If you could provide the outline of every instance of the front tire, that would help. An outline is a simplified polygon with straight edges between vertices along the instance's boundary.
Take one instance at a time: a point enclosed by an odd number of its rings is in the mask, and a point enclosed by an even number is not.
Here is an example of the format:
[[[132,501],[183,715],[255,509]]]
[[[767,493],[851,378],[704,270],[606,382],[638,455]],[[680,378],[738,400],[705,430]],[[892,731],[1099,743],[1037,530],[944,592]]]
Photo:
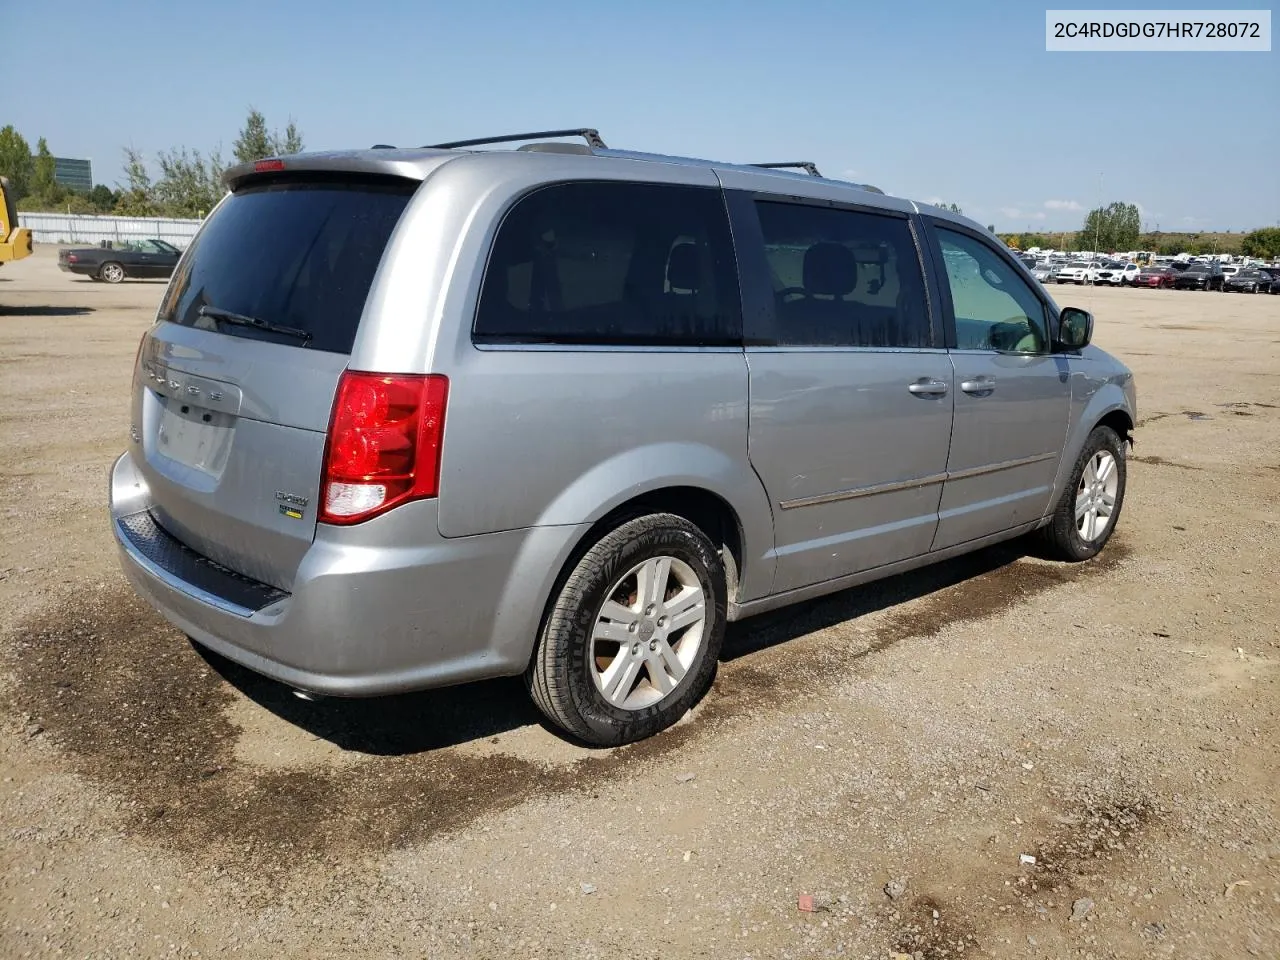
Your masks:
[[[543,626],[525,679],[535,704],[551,722],[586,743],[602,746],[619,745],[647,738],[679,720],[708,689],[715,673],[725,630],[727,595],[724,567],[718,551],[697,526],[674,514],[652,514],[628,521],[601,538],[578,562],[561,588]]]
[[[120,283],[124,280],[126,275],[124,269],[121,264],[113,261],[109,261],[101,265],[98,276],[103,281],[112,284],[116,284]]]
[[[1050,553],[1056,558],[1073,562],[1086,560],[1098,554],[1112,535],[1123,505],[1127,478],[1126,443],[1111,427],[1097,426],[1089,435],[1049,525],[1041,529],[1040,534]]]

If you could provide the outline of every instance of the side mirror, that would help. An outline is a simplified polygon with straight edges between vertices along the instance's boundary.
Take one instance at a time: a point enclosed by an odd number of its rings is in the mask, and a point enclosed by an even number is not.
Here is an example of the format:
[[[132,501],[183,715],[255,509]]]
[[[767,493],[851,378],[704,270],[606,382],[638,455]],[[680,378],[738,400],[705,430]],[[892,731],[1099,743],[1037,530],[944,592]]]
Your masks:
[[[1060,311],[1057,340],[1060,346],[1070,350],[1079,350],[1089,345],[1092,339],[1094,324],[1094,319],[1091,313],[1080,308],[1066,307]]]

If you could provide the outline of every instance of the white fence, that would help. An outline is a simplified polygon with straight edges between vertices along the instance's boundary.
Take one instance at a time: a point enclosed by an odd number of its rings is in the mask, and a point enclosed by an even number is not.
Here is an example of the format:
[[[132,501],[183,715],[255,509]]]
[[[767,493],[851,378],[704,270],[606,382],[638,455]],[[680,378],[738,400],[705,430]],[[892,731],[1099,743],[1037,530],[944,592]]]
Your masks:
[[[102,241],[155,238],[162,239],[182,248],[187,247],[202,221],[170,218],[139,218],[20,212],[18,216],[19,225],[31,228],[35,243],[96,245]]]

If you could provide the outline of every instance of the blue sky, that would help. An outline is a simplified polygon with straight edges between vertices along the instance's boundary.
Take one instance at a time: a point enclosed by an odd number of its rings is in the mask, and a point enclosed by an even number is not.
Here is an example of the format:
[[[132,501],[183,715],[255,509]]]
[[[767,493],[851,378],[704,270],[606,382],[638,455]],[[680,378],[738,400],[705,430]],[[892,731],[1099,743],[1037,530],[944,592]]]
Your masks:
[[[178,144],[207,151],[221,143],[225,157],[251,103],[280,128],[293,116],[311,149],[428,142],[494,133],[565,126],[596,125],[611,146],[740,161],[813,159],[827,175],[868,181],[900,196],[958,202],[970,216],[1003,230],[1076,228],[1088,207],[1118,199],[1139,204],[1149,229],[1241,229],[1280,224],[1280,53],[1046,53],[1044,3],[801,2],[654,0],[638,5],[603,2],[452,2],[291,0],[219,1],[130,0],[101,15],[73,15],[43,2],[1,3],[7,51],[0,123],[13,123],[33,143],[44,134],[56,155],[93,158],[96,180],[113,184],[120,178],[121,147],[129,143],[149,154]]]

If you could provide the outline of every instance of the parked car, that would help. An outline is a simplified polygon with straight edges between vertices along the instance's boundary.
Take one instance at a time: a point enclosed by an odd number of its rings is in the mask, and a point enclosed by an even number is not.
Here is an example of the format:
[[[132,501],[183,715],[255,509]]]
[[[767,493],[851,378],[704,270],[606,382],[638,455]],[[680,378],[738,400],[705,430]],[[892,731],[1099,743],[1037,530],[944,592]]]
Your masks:
[[[115,284],[129,278],[152,279],[170,277],[182,253],[179,249],[161,239],[147,239],[135,241],[118,242],[92,248],[61,249],[58,253],[58,266],[62,271],[88,276],[92,279]]]
[[[1133,283],[1141,271],[1138,265],[1133,263],[1108,263],[1096,271],[1094,278],[1094,283],[1104,283],[1119,286],[1124,286]]]
[[[1223,263],[1221,267],[1224,279],[1224,282],[1237,274],[1242,268],[1238,265]]]
[[[1184,270],[1176,274],[1173,285],[1175,289],[1181,289],[1222,290],[1224,280],[1221,263],[1215,261],[1200,261],[1192,263]]]
[[[1036,265],[1031,271],[1034,278],[1042,283],[1046,283],[1054,277],[1057,268],[1045,262]]]
[[[1091,281],[1092,277],[1092,268],[1089,262],[1083,261],[1072,261],[1059,269],[1055,276],[1056,282],[1060,284],[1070,282],[1083,285]]]
[[[519,674],[549,720],[589,744],[638,740],[674,722],[710,688],[727,623],[1036,531],[1059,558],[1082,561],[1100,552],[1115,529],[1125,497],[1127,441],[1137,416],[1133,375],[1091,342],[1094,319],[1082,309],[1060,308],[983,226],[950,212],[815,176],[607,150],[592,130],[587,147],[549,150],[378,149],[271,159],[230,169],[227,196],[204,223],[138,348],[127,450],[112,467],[110,517],[125,572],[141,596],[197,642],[310,696],[379,694]]]
[[[1280,292],[1273,289],[1277,282],[1271,273],[1257,268],[1246,268],[1240,270],[1224,279],[1223,289],[1229,292],[1240,292],[1259,293]]]
[[[1177,272],[1166,266],[1149,266],[1141,269],[1133,281],[1134,286],[1158,288],[1172,287]]]

